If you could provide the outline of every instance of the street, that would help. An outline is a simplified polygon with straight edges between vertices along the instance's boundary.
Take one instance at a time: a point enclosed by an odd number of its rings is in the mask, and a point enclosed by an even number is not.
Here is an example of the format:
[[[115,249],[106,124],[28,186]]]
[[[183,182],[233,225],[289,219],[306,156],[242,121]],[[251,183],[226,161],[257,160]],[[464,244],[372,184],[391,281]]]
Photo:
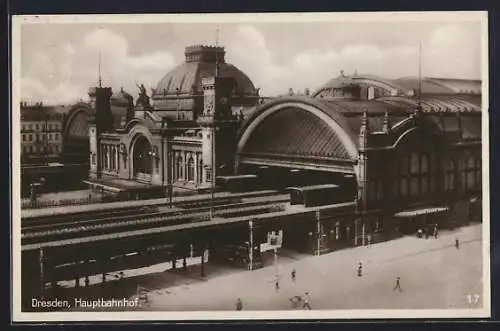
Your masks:
[[[209,274],[206,279],[195,277],[187,278],[188,282],[158,289],[158,282],[148,294],[148,309],[157,311],[234,310],[237,298],[241,298],[244,310],[280,310],[293,309],[290,299],[295,296],[302,296],[309,291],[309,303],[312,309],[411,309],[482,308],[482,258],[481,225],[477,224],[452,231],[442,233],[438,238],[421,239],[406,237],[370,246],[342,250],[320,256],[310,256],[287,251],[280,252],[276,267],[270,259],[265,268],[253,271],[236,271],[232,269],[225,273],[220,270],[216,276]],[[398,276],[402,291],[393,291]],[[360,261],[363,265],[362,276],[358,277],[357,268]],[[296,280],[292,282],[290,272],[296,269]],[[460,239],[460,249],[455,248],[455,238]],[[275,278],[279,279],[279,290],[275,290]],[[152,288],[146,282],[141,282],[141,286]]]

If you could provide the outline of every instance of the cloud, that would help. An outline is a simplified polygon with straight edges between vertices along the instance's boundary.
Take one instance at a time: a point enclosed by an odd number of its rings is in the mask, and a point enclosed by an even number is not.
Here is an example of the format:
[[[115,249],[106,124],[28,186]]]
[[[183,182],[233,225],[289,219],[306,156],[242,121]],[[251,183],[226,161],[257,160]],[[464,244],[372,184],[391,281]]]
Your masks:
[[[302,91],[306,88],[315,90],[344,70],[348,75],[356,71],[361,74],[371,74],[391,78],[418,75],[419,58],[418,41],[423,40],[422,67],[424,76],[459,78],[478,78],[480,70],[480,45],[479,30],[465,24],[457,23],[428,28],[425,33],[415,33],[413,28],[394,32],[394,26],[359,26],[345,38],[334,34],[340,32],[337,25],[333,33],[326,25],[320,30],[309,25],[306,29],[285,30],[283,25],[266,26],[246,24],[234,25],[224,33],[224,45],[226,49],[226,60],[241,69],[261,90],[262,95],[274,95],[286,93],[289,88]],[[59,38],[57,33],[43,33],[44,44],[37,41],[37,47],[23,49],[22,84],[22,95],[24,99],[35,101],[67,102],[85,98],[89,87],[97,83],[99,54],[101,54],[103,83],[116,90],[121,87],[137,97],[136,81],[153,88],[165,74],[183,61],[182,48],[190,43],[192,36],[205,33],[206,28],[191,28],[177,31],[170,43],[163,42],[168,35],[160,34],[153,38],[158,28],[150,30],[145,26],[140,33],[110,25],[105,28],[79,30],[74,38]],[[148,47],[144,48],[144,34],[148,32],[152,39],[147,41]]]
[[[175,66],[175,59],[169,50],[160,50],[147,54],[131,54],[129,43],[125,37],[109,29],[95,29],[88,32],[74,45],[70,43],[63,43],[50,47],[40,49],[32,54],[28,70],[23,70],[22,77],[22,99],[36,101],[42,101],[46,103],[67,103],[86,99],[88,88],[97,84],[99,68],[99,58],[101,58],[101,71],[104,84],[118,90],[122,86],[133,95],[137,92],[136,81],[149,86],[154,86],[164,74]]]
[[[67,82],[61,82],[58,84],[54,85],[49,88],[46,84],[39,79],[27,78],[21,78],[21,87],[23,95],[34,97],[26,98],[26,100],[41,101],[47,104],[70,104],[83,98],[82,89],[84,92],[84,87],[78,85],[70,84]]]
[[[289,55],[285,61],[276,61],[279,57],[273,52],[264,35],[255,26],[246,25],[237,27],[230,35],[228,43],[228,59],[250,76],[253,81],[261,90],[264,95],[284,94],[290,87],[296,90],[303,91],[306,87],[315,90],[332,78],[337,76],[343,69],[348,75],[356,71],[361,74],[371,74],[391,78],[410,76],[417,76],[419,69],[419,59],[418,42],[413,43],[409,40],[397,45],[382,47],[374,43],[358,43],[352,42],[341,47],[328,47],[305,49]],[[422,65],[424,75],[436,77],[477,78],[479,70],[479,61],[478,50],[480,45],[477,43],[478,35],[474,30],[460,26],[452,25],[442,27],[430,35],[429,40],[424,40],[424,48],[422,52]]]
[[[425,49],[423,53],[424,58],[424,70],[434,76],[464,78],[479,78],[481,70],[481,58],[480,54],[481,44],[481,39],[478,31],[455,24],[456,25],[446,25],[436,30],[431,36],[427,44],[423,44]]]

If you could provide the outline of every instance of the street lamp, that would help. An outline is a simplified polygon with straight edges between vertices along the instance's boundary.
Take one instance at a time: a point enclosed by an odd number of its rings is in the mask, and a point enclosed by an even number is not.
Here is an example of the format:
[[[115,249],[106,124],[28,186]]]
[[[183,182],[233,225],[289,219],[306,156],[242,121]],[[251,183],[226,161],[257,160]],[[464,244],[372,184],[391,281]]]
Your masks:
[[[315,214],[317,222],[317,254],[319,257],[320,253],[320,245],[321,231],[320,214],[320,210],[317,210]]]
[[[249,245],[249,251],[250,267],[249,265],[250,270],[253,270],[253,251],[254,247],[253,238],[253,220],[250,220],[249,223],[250,236]]]

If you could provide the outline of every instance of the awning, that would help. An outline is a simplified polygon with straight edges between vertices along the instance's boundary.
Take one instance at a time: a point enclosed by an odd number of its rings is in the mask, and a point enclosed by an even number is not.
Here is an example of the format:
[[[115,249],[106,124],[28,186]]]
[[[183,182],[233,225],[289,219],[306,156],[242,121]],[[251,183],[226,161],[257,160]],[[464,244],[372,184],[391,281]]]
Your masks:
[[[409,210],[402,211],[393,215],[396,217],[404,217],[402,218],[419,216],[421,215],[434,214],[442,212],[449,210],[449,207],[443,206],[441,207],[432,207]]]

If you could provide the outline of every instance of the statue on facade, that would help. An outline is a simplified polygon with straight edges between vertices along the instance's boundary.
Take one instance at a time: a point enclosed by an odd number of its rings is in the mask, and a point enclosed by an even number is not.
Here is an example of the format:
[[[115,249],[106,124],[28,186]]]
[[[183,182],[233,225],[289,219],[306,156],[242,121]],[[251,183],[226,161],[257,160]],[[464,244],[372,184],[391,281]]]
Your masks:
[[[150,106],[150,100],[148,95],[147,94],[144,84],[140,84],[139,86],[136,82],[136,85],[139,89],[139,96],[136,103],[136,106],[142,106],[146,107]]]
[[[240,107],[239,112],[239,118],[238,118],[240,123],[242,123],[244,120],[243,107]]]

